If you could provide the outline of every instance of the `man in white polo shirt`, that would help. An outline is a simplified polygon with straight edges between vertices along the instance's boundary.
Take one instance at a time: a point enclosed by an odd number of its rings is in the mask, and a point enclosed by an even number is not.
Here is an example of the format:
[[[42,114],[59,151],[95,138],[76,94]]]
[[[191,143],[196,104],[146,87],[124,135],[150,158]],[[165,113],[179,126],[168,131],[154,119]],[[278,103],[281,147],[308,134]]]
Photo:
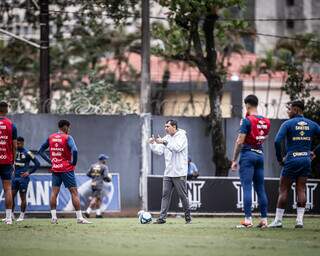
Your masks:
[[[183,129],[178,129],[178,123],[174,120],[168,120],[165,124],[165,130],[167,134],[163,139],[159,135],[156,139],[153,135],[149,140],[150,147],[153,152],[159,155],[164,154],[165,160],[165,169],[163,181],[163,191],[162,196],[160,217],[153,224],[162,224],[166,223],[167,213],[170,205],[171,197],[174,188],[175,188],[182,203],[185,214],[186,225],[187,224],[191,223],[191,219],[187,189],[187,185],[188,155],[188,142],[186,133]]]

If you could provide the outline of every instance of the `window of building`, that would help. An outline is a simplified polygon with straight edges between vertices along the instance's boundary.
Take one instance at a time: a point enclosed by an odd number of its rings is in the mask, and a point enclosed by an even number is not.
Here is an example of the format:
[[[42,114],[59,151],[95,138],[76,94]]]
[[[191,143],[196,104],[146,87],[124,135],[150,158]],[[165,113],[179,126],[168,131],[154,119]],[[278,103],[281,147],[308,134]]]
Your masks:
[[[294,6],[295,2],[294,0],[286,0],[287,4],[287,6]]]
[[[292,20],[287,20],[286,23],[287,29],[294,29],[295,25],[294,21]]]

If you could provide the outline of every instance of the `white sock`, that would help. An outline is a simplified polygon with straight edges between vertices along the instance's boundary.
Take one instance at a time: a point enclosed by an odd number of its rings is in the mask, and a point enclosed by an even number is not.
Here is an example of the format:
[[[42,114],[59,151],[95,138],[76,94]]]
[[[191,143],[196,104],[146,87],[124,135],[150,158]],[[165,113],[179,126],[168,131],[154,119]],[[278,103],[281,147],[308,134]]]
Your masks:
[[[101,215],[101,211],[100,208],[96,210],[96,215]]]
[[[12,209],[7,209],[5,210],[6,218],[7,219],[12,219]]]
[[[252,221],[252,217],[245,217],[245,222],[250,222],[251,224]]]
[[[282,221],[283,216],[285,209],[277,208],[276,209],[276,215],[275,220],[278,221]]]
[[[57,216],[55,208],[54,210],[51,210],[51,215],[52,219],[57,219]]]
[[[76,210],[76,215],[77,219],[82,219],[83,218],[81,210],[77,211]]]
[[[89,215],[92,211],[92,208],[90,207],[88,207],[86,211]]]
[[[304,217],[305,208],[301,207],[297,207],[297,221],[302,222],[303,222],[303,215]]]
[[[20,219],[24,219],[25,213],[23,212],[21,212],[19,217]]]

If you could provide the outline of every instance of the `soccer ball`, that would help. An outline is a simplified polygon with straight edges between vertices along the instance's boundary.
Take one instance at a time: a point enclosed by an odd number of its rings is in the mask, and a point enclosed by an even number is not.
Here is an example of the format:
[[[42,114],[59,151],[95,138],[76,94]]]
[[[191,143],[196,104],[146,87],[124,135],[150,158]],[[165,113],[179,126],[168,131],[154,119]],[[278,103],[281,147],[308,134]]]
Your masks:
[[[151,222],[152,220],[152,215],[148,212],[143,211],[139,211],[138,214],[139,220],[141,224],[147,224]]]

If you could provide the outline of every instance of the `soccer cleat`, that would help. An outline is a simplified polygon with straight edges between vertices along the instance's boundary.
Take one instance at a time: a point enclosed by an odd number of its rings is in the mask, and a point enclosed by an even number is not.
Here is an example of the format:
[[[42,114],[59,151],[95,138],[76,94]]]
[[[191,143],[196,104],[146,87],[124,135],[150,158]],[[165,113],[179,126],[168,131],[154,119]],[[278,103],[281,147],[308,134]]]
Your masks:
[[[51,220],[51,224],[58,224],[58,219],[56,218],[52,218]]]
[[[263,228],[261,229],[265,228],[268,228],[268,224],[267,221],[263,220],[262,219],[256,227],[259,228]]]
[[[296,220],[295,228],[303,228],[303,222],[298,220]]]
[[[282,228],[282,221],[278,220],[275,219],[272,223],[268,225],[268,228]]]
[[[19,222],[24,221],[24,218],[19,217],[16,221]]]
[[[90,214],[86,212],[84,214],[86,218],[90,218]]]
[[[7,225],[12,225],[13,222],[12,219],[5,219],[4,223]]]
[[[167,222],[163,219],[159,219],[161,218],[157,219],[154,223],[153,221],[153,224],[164,224]]]
[[[81,219],[77,219],[77,224],[92,224],[92,222],[90,222],[87,220],[83,218],[79,218]]]
[[[236,228],[249,228],[253,227],[253,223],[252,222],[243,220],[243,221],[240,222],[240,225],[237,225]]]
[[[192,223],[192,219],[190,218],[186,218],[185,223],[186,224],[191,224]]]

